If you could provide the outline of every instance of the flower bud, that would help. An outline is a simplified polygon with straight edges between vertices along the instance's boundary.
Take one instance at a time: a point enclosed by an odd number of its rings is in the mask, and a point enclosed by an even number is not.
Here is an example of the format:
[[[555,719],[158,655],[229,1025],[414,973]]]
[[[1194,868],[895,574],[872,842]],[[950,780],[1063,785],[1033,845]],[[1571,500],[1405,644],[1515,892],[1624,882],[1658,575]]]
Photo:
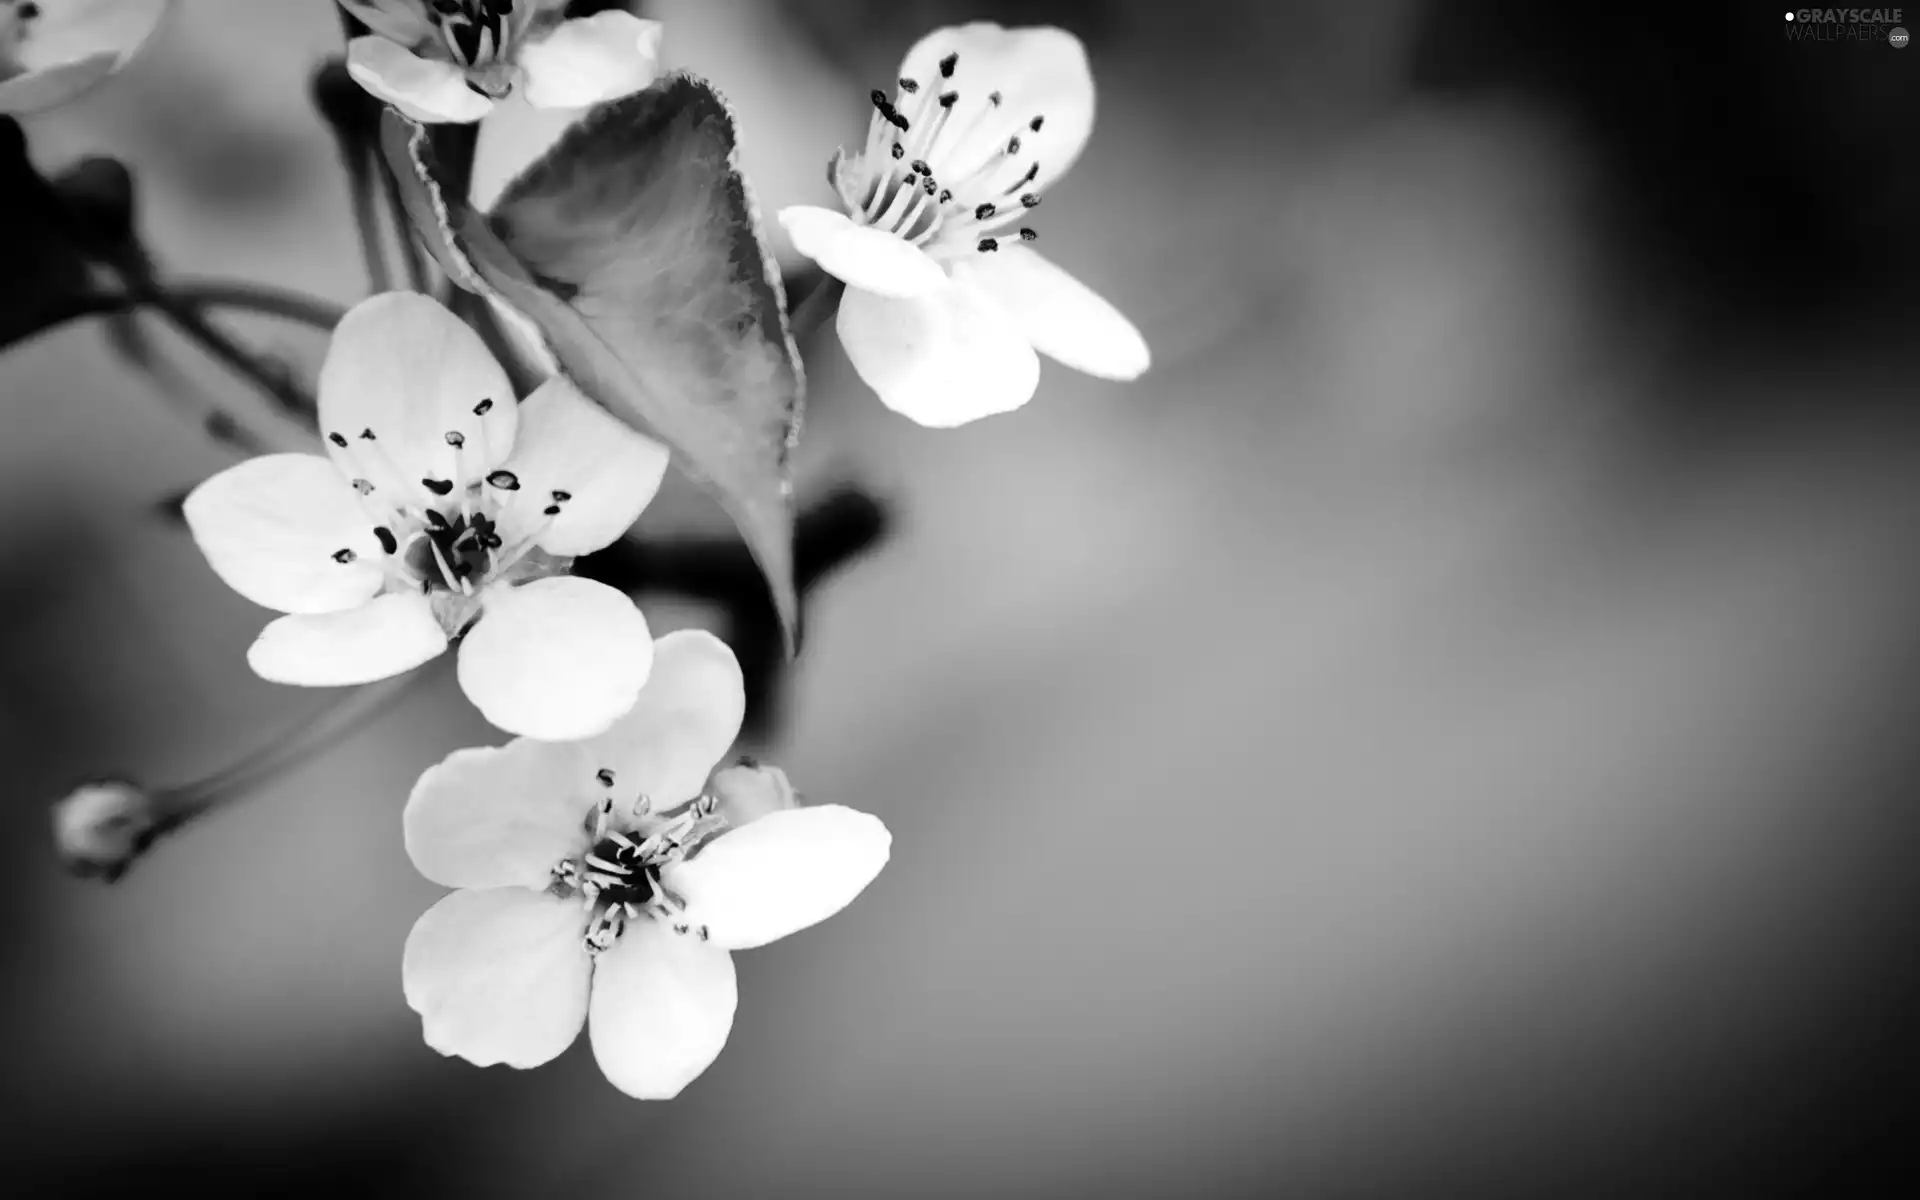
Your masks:
[[[161,812],[152,794],[125,780],[100,780],[83,784],[51,808],[55,848],[65,866],[77,875],[115,882],[160,833]]]
[[[718,802],[716,812],[732,827],[739,827],[773,812],[799,807],[800,799],[785,773],[779,768],[760,764],[754,759],[743,757],[736,764],[718,771],[712,779],[711,792]]]

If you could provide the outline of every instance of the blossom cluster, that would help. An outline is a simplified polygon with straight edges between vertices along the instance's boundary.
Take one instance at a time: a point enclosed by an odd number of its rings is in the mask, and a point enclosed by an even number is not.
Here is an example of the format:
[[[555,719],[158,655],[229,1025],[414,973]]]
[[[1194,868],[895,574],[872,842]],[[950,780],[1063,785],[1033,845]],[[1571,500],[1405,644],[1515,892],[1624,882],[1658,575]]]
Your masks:
[[[474,326],[425,291],[387,291],[356,304],[335,326],[317,381],[315,448],[251,457],[205,480],[186,497],[183,516],[210,568],[235,592],[274,613],[246,653],[261,678],[306,687],[356,686],[405,674],[452,651],[460,690],[510,742],[455,751],[420,775],[403,809],[405,848],[422,875],[452,890],[414,925],[401,964],[405,994],[433,1048],[480,1065],[538,1066],[566,1050],[585,1025],[594,1056],[614,1086],[638,1098],[670,1098],[705,1070],[725,1044],[737,1004],[731,953],[783,938],[848,906],[889,861],[890,834],[876,817],[834,804],[806,805],[780,769],[731,757],[745,715],[745,683],[733,652],[713,634],[690,629],[658,637],[627,593],[571,573],[572,563],[627,536],[681,448],[643,431],[549,353],[527,355],[538,382],[520,387]],[[975,24],[932,32],[909,49],[892,87],[873,91],[865,144],[833,155],[828,175],[838,206],[790,206],[778,216],[794,247],[844,284],[835,328],[851,364],[887,407],[929,427],[950,427],[1022,407],[1037,389],[1039,354],[1095,376],[1129,380],[1148,368],[1148,348],[1128,319],[1035,250],[1034,209],[1080,154],[1092,130],[1095,93],[1084,48],[1070,33]],[[486,121],[502,101],[587,112],[651,87],[658,72],[661,26],[618,10],[571,17],[561,0],[337,0],[363,30],[345,49],[350,77],[415,128]],[[65,100],[120,68],[158,21],[166,0],[0,0],[0,109],[25,110]],[[97,785],[67,817],[128,810],[129,787]],[[539,323],[489,293],[505,333],[542,350]],[[158,819],[149,813],[118,840],[150,841]],[[115,845],[101,843],[85,861],[112,868]]]

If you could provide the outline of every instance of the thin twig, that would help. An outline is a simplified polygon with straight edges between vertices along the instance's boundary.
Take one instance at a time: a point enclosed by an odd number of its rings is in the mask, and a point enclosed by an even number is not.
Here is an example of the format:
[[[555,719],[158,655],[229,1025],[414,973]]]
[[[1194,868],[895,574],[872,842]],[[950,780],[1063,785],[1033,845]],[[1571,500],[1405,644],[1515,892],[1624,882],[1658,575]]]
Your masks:
[[[155,289],[138,297],[166,317],[178,331],[271,397],[283,411],[308,421],[316,411],[316,401],[285,372],[278,370],[246,348],[208,319],[200,305],[184,301],[167,291]]]

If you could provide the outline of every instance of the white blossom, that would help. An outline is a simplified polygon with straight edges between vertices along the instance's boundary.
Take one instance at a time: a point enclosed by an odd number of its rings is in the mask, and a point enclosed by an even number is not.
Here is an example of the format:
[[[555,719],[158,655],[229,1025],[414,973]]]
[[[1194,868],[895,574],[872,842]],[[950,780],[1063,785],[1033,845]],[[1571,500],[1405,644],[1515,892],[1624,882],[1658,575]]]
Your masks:
[[[328,455],[274,454],[245,461],[209,479],[188,496],[184,515],[214,572],[249,600],[286,614],[269,624],[248,651],[249,664],[265,679],[310,687],[360,684],[402,673],[442,653],[451,638],[461,638],[458,676],[463,689],[490,722],[510,732],[551,739],[598,733],[629,708],[648,674],[653,644],[644,618],[625,594],[602,584],[561,574],[571,557],[602,548],[622,535],[653,496],[665,471],[667,451],[587,401],[565,378],[555,377],[516,405],[507,376],[474,332],[428,296],[399,291],[370,298],[349,311],[335,330],[319,379],[319,420]]]
[[[849,904],[882,869],[891,839],[877,818],[841,806],[783,808],[752,819],[726,815],[702,786],[737,734],[745,705],[742,679],[732,652],[711,634],[691,631],[666,635],[655,646],[653,673],[633,709],[599,737],[569,744],[518,739],[503,747],[459,750],[421,776],[404,810],[406,849],[421,873],[454,890],[419,919],[406,942],[403,986],[431,1047],[479,1065],[539,1066],[563,1052],[586,1024],[594,1055],[610,1082],[641,1099],[669,1099],[702,1073],[725,1047],[738,999],[730,951],[763,945],[824,919]]]
[[[373,32],[349,42],[348,71],[362,86],[409,117],[422,122],[474,122],[487,115],[496,102],[516,93],[539,108],[578,108],[617,98],[645,88],[657,72],[661,25],[615,9],[576,19],[564,19],[565,0],[338,0]]]
[[[1039,379],[1037,351],[1079,371],[1106,378],[1133,379],[1149,366],[1149,351],[1135,327],[1107,302],[1034,250],[1033,209],[1078,156],[1092,129],[1095,92],[1084,49],[1074,35],[1051,27],[1007,29],[986,22],[929,33],[910,50],[901,64],[896,92],[873,91],[874,113],[864,148],[835,156],[828,171],[845,211],[798,205],[778,214],[797,249],[847,285],[837,316],[838,334],[855,369],[889,407],[926,426],[948,427],[1018,408],[1030,400]]]

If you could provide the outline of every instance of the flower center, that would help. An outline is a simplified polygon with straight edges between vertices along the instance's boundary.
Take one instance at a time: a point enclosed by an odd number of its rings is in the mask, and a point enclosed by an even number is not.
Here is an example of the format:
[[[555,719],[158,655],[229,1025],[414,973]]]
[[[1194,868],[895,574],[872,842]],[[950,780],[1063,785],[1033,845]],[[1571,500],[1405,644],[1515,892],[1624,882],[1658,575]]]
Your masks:
[[[511,90],[512,79],[508,61],[515,30],[513,18],[515,0],[429,0],[428,19],[436,26],[450,60],[467,71],[468,87],[495,100],[504,98]]]
[[[600,954],[616,942],[631,921],[647,918],[664,921],[678,934],[694,933],[705,941],[707,929],[682,920],[687,903],[661,880],[660,870],[683,857],[687,849],[725,825],[715,814],[717,802],[712,796],[701,796],[669,817],[652,817],[648,800],[644,796],[632,806],[629,828],[620,828],[610,796],[594,806],[584,825],[592,841],[591,848],[577,858],[563,859],[552,868],[548,891],[564,898],[579,895],[588,916],[582,940],[589,954]],[[602,768],[595,777],[602,787],[612,787],[613,772]]]
[[[514,472],[502,468],[480,475],[484,463],[493,461],[485,446],[469,447],[465,434],[449,430],[443,438],[456,455],[454,478],[410,478],[385,449],[375,431],[367,427],[354,436],[338,430],[326,434],[373,524],[373,533],[386,557],[387,591],[417,591],[436,596],[435,609],[449,637],[461,632],[477,610],[473,599],[488,582],[502,578],[526,558],[540,536],[573,496],[564,490],[552,490],[540,511],[545,519],[508,545],[499,528],[499,511],[522,486]],[[355,551],[344,548],[332,555],[341,565],[355,561]],[[485,416],[494,402],[485,398],[474,407],[475,416]]]
[[[1040,169],[1029,141],[1044,126],[1045,114],[1036,114],[1011,127],[1000,91],[962,93],[956,83],[959,55],[951,52],[938,62],[939,78],[925,81],[902,77],[893,99],[878,89],[870,94],[875,109],[866,145],[849,180],[840,177],[840,160],[836,160],[833,180],[855,221],[899,236],[936,257],[950,260],[967,254],[995,252],[1005,239],[1037,240],[1037,231],[1021,222],[1041,198],[1032,188]]]

